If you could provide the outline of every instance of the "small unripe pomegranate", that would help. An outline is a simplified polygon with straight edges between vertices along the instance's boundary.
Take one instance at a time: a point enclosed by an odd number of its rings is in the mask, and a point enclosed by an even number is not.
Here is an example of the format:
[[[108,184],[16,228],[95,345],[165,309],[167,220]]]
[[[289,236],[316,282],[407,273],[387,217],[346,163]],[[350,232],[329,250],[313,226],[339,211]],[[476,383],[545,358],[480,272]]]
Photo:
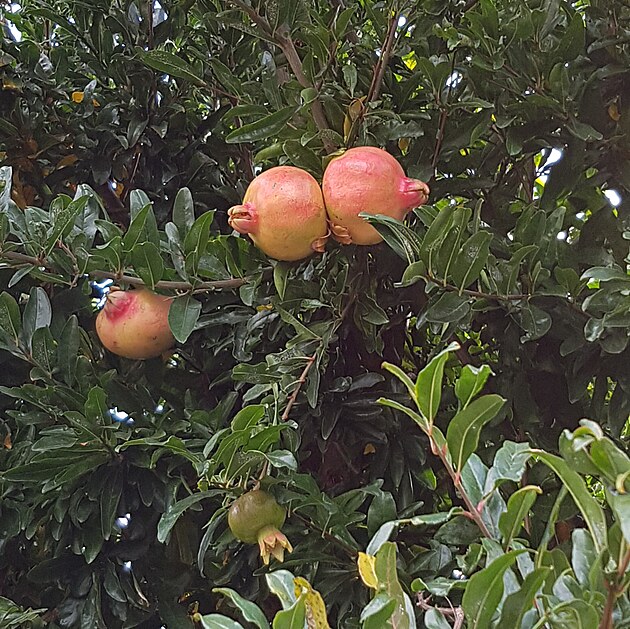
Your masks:
[[[172,347],[175,342],[168,323],[168,315],[171,302],[171,298],[159,295],[146,289],[140,289],[125,291],[112,287],[107,295],[105,305],[98,315],[96,321],[96,332],[104,347],[113,353],[126,358],[142,360],[156,357]]]
[[[249,235],[256,246],[269,256],[278,260],[291,261],[301,260],[316,251],[323,252],[328,235],[328,229],[325,209],[321,191],[317,181],[307,171],[291,166],[281,166],[272,168],[262,173],[251,182],[244,197],[243,204],[232,207],[228,212],[228,221],[231,227],[240,233]]]
[[[429,189],[426,183],[406,177],[402,168],[395,158],[385,151],[375,147],[358,147],[350,149],[330,162],[323,176],[322,191],[334,238],[344,244],[369,245],[379,243],[382,239],[377,230],[357,214],[362,212],[385,215],[402,220],[410,210],[427,202]]]
[[[231,504],[228,514],[228,524],[231,531],[238,540],[250,544],[258,543],[263,562],[268,565],[272,554],[281,563],[284,558],[284,550],[292,552],[292,545],[280,530],[286,518],[286,510],[278,504],[272,495],[262,490],[256,489],[243,494]]]

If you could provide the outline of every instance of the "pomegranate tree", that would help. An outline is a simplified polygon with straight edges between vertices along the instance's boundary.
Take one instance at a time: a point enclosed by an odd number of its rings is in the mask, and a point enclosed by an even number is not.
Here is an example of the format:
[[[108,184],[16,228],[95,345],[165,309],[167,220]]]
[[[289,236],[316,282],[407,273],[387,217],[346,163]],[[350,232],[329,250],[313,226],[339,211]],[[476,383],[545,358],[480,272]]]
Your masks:
[[[426,183],[406,177],[402,168],[393,156],[381,149],[373,147],[358,147],[349,150],[331,161],[324,174],[322,186],[323,194],[333,237],[343,244],[371,245],[383,240],[377,230],[357,214],[364,212],[371,214],[381,214],[402,220],[410,210],[425,203],[428,199],[429,189]]]
[[[250,544],[258,543],[263,563],[269,564],[271,554],[279,561],[283,561],[285,549],[292,552],[292,545],[280,530],[286,518],[286,510],[278,504],[273,496],[264,490],[255,489],[244,494],[231,504],[228,514],[228,524],[231,531],[238,540]]]
[[[292,166],[281,166],[269,169],[255,178],[249,186],[243,200],[243,204],[232,207],[228,212],[230,226],[240,233],[249,235],[257,247],[272,258],[287,261],[296,261],[311,255],[314,251],[323,252],[328,235],[326,212],[320,188],[317,181],[306,171]]]
[[[168,323],[168,314],[172,299],[155,293],[147,289],[138,289],[125,291],[113,286],[107,295],[105,305],[98,315],[96,321],[96,332],[104,347],[113,353],[126,358],[142,360],[156,357],[172,347],[175,342]]]

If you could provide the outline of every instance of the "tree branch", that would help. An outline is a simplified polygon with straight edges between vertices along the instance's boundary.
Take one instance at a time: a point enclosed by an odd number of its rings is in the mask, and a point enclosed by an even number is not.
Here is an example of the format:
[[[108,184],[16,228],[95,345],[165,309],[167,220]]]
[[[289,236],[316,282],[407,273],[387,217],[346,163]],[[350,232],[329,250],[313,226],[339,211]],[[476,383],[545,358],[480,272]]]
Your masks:
[[[155,288],[169,290],[194,291],[207,291],[224,289],[237,288],[248,283],[249,277],[193,283],[182,281],[161,280],[155,284]],[[45,259],[32,256],[12,251],[0,251],[0,258],[22,264],[27,264],[44,268],[49,271],[58,272],[55,267]],[[95,279],[109,279],[135,286],[146,286],[145,282],[140,278],[124,274],[101,270],[93,270],[86,274]]]
[[[301,60],[289,32],[283,31],[274,31],[268,21],[253,8],[242,0],[228,0],[245,12],[261,31],[275,43],[282,51],[299,84],[304,88],[315,88],[304,72]],[[318,129],[322,132],[330,129],[319,95],[311,104],[314,121]],[[322,136],[322,142],[327,153],[333,153],[337,148],[327,137]]]
[[[387,67],[392,53],[396,37],[395,36],[399,18],[399,11],[394,11],[390,19],[387,33],[381,49],[381,54],[376,64],[366,99],[365,106],[352,124],[346,143],[348,147],[352,146],[356,140],[368,105],[372,102],[378,99],[384,76]]]

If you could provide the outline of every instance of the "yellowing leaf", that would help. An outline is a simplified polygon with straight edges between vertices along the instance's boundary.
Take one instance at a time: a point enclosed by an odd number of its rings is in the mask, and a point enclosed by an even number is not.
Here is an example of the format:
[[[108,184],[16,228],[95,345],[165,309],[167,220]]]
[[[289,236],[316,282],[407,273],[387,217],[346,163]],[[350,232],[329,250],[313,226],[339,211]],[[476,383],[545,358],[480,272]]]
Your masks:
[[[307,625],[308,629],[331,629],[327,619],[325,604],[319,592],[313,589],[310,583],[305,579],[301,577],[294,578],[295,590],[296,597],[304,596],[306,607]]]
[[[84,92],[82,91],[74,91],[71,96],[72,101],[76,103],[82,103],[82,102],[84,98]]]
[[[373,589],[377,589],[378,585],[378,579],[376,575],[375,566],[376,557],[359,551],[359,556],[357,562],[360,576],[365,585]]]
[[[617,104],[613,102],[609,105],[608,109],[608,113],[611,119],[615,121],[619,121],[621,117]]]
[[[56,166],[57,170],[73,164],[77,161],[78,161],[78,157],[74,154],[69,154],[71,155],[67,155],[60,160],[59,161]]]

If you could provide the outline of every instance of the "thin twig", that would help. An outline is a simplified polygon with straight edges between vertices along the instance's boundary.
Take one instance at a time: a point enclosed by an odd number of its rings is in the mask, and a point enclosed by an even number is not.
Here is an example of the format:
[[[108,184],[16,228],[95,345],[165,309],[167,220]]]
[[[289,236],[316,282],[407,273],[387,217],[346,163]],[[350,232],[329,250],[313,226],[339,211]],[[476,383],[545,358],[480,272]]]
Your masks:
[[[268,21],[251,6],[240,0],[228,0],[245,12],[261,31],[281,49],[299,84],[304,88],[314,88],[313,84],[304,73],[303,65],[289,32],[283,31],[274,31]],[[321,133],[330,129],[321,101],[318,96],[311,104],[313,119]],[[323,134],[322,140],[325,150],[330,154],[338,148]]]
[[[293,41],[288,34],[281,34],[277,33],[275,39],[277,44],[281,49],[285,55],[287,61],[300,85],[304,88],[314,88],[313,84],[309,80],[304,73],[302,63]],[[321,131],[325,131],[330,128],[321,102],[318,97],[311,104],[313,119],[317,127]],[[331,153],[335,151],[337,147],[323,134],[322,142],[327,153]]]
[[[317,355],[317,351],[313,355],[307,358],[307,363],[302,372],[291,395],[288,400],[286,408],[281,417],[281,421],[285,422],[288,420],[290,412],[297,399],[298,395],[303,384],[305,384],[308,374],[311,368],[316,361]]]
[[[441,102],[440,93],[436,94],[437,99],[440,110],[440,117],[438,126],[438,130],[436,134],[436,141],[432,161],[432,169],[435,174],[435,170],[444,139],[445,126],[448,118],[448,103],[449,103],[454,82],[455,60],[456,53],[454,51],[452,58],[450,77],[450,81],[447,90],[446,98],[444,103]]]
[[[354,121],[350,130],[346,144],[350,148],[357,139],[358,133],[369,104],[378,98],[384,77],[385,72],[391,56],[396,38],[395,36],[399,18],[399,11],[394,11],[390,19],[386,36],[381,49],[381,54],[376,64],[364,106],[358,116]]]
[[[208,290],[206,291],[225,289],[238,288],[248,283],[250,278],[247,277],[243,278],[233,278],[225,280],[221,280],[193,283],[182,281],[174,281],[164,280],[158,281],[154,286],[158,289],[188,291],[193,290],[197,291]],[[0,252],[0,259],[10,260],[23,264],[29,264],[38,267],[42,267],[49,271],[58,272],[51,263],[44,259],[12,251]],[[96,279],[108,279],[135,286],[145,286],[146,284],[142,279],[121,273],[112,272],[103,270],[92,270],[85,274]]]

